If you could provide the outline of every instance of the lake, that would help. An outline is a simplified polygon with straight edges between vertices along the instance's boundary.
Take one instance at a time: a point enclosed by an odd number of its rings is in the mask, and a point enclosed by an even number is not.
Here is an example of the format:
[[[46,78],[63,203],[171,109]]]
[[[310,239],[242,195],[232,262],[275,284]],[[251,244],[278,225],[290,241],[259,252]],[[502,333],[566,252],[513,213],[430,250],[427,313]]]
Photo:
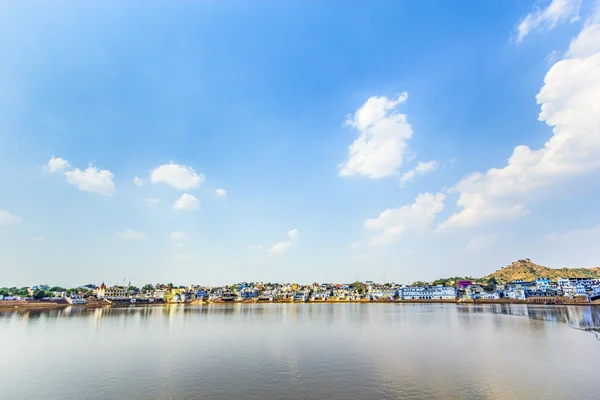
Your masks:
[[[600,399],[600,342],[594,333],[580,329],[600,328],[600,308],[586,306],[467,305],[441,304],[227,304],[216,305],[89,309],[73,307],[61,310],[31,311],[0,311],[0,394],[7,399],[235,399],[510,399]]]

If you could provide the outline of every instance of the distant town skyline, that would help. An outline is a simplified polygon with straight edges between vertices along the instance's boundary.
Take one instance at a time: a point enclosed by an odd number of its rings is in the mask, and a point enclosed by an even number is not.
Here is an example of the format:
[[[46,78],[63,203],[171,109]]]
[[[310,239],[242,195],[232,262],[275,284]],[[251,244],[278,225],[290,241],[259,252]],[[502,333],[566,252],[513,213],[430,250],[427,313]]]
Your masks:
[[[3,61],[0,83],[0,287],[59,282],[68,285],[120,281],[124,276],[136,282],[210,282],[216,286],[235,281],[310,282],[347,282],[382,279],[399,283],[461,275],[481,277],[525,256],[549,267],[592,267],[600,265],[600,210],[597,206],[600,184],[600,1],[406,2],[384,0],[366,3],[333,1],[144,3],[99,1],[48,3],[25,1],[0,4],[0,49]]]

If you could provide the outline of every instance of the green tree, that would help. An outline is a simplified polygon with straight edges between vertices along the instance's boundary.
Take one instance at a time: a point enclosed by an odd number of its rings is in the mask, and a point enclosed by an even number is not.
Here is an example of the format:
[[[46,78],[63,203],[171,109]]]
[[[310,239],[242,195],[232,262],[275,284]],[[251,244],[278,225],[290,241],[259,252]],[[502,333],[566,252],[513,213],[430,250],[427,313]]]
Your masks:
[[[41,300],[42,298],[46,297],[46,293],[44,291],[40,290],[39,290],[34,293],[33,298],[37,300]]]
[[[357,281],[353,283],[349,286],[354,290],[356,290],[359,294],[363,294],[361,293],[365,292],[365,285],[361,282]]]
[[[150,292],[154,290],[154,286],[151,284],[147,284],[143,286],[141,290],[143,291],[141,292]]]

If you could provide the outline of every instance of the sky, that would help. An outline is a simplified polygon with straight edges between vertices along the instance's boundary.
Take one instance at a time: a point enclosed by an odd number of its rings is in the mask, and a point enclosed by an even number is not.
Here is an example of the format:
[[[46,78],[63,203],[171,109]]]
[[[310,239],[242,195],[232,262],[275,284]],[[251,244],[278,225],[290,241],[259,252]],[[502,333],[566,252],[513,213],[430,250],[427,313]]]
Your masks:
[[[483,276],[522,257],[550,267],[590,267],[600,265],[600,7],[596,0],[422,1],[204,1],[189,2],[109,1],[8,1],[0,3],[0,285],[132,283],[223,284],[243,281],[316,282],[350,282],[357,279],[403,283],[458,275]]]

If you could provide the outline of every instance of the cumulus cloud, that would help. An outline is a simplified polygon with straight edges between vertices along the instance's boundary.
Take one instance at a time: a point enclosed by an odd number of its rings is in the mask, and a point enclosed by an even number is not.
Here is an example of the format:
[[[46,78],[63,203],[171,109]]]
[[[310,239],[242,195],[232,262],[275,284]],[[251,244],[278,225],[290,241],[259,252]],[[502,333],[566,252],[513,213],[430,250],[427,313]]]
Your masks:
[[[529,14],[521,20],[517,27],[516,38],[517,42],[521,42],[525,36],[534,31],[539,30],[551,30],[560,23],[577,20],[581,4],[581,0],[552,0],[545,9],[538,8],[533,12]]]
[[[291,247],[297,243],[299,238],[299,231],[296,229],[292,229],[287,232],[289,238],[288,240],[282,241],[276,243],[270,247],[269,252],[274,255],[281,255],[287,251]]]
[[[374,96],[370,98],[357,110],[355,114],[347,119],[346,124],[357,130],[359,134],[358,138],[349,146],[347,161],[339,166],[339,176],[365,176],[371,178],[381,178],[394,174],[402,164],[406,147],[406,141],[410,139],[413,133],[411,126],[407,121],[406,115],[399,113],[395,110],[399,104],[404,103],[408,97],[408,93],[403,93],[393,100],[383,96]]]
[[[409,181],[413,179],[418,175],[423,175],[435,171],[439,165],[437,161],[430,161],[426,162],[420,162],[412,169],[402,174],[400,181],[400,186],[402,187]]]
[[[536,98],[541,110],[538,118],[552,128],[552,135],[542,148],[534,150],[524,145],[516,146],[505,167],[489,169],[486,173],[474,173],[461,180],[451,191],[459,193],[458,206],[462,209],[440,225],[440,229],[475,226],[489,221],[522,217],[528,213],[526,206],[528,201],[532,201],[535,194],[543,190],[548,194],[561,183],[590,172],[600,169],[600,52],[600,24],[590,21],[571,43],[566,57],[553,65],[545,76],[544,84]]]
[[[146,182],[146,180],[137,176],[133,178],[133,184],[139,187],[144,186]]]
[[[464,228],[476,226],[486,222],[490,222],[500,220],[506,220],[519,218],[528,214],[530,212],[521,204],[508,205],[506,204],[502,205],[495,202],[490,201],[484,193],[476,193],[464,192],[460,194],[457,204],[463,210],[453,214],[445,221],[440,224],[437,229],[439,231],[449,228]]]
[[[0,210],[0,227],[6,226],[10,226],[19,224],[22,220],[21,218],[13,214],[6,210]]]
[[[205,178],[202,174],[198,174],[193,168],[187,166],[175,164],[173,162],[160,166],[151,172],[151,183],[164,183],[181,190],[185,190],[199,187]]]
[[[388,209],[384,211],[376,218],[369,219],[363,224],[368,231],[376,233],[368,242],[369,245],[374,246],[389,244],[399,240],[408,232],[413,232],[419,235],[425,234],[437,215],[444,209],[444,203],[445,195],[441,193],[432,194],[428,193],[421,193],[416,198],[414,203],[393,209]]]
[[[115,237],[119,239],[128,240],[137,240],[144,239],[146,235],[143,233],[136,231],[132,229],[126,229],[125,231],[121,231],[115,232]]]
[[[60,157],[55,157],[53,154],[45,167],[46,170],[50,172],[55,172],[62,171],[71,167],[68,161]]]
[[[78,187],[79,190],[91,192],[107,196],[113,196],[116,192],[116,188],[113,181],[114,175],[108,170],[100,170],[91,163],[84,171],[77,168],[73,169],[68,161],[60,157],[51,156],[51,158],[44,168],[50,172],[64,172],[67,182]]]
[[[225,189],[221,188],[215,190],[215,194],[218,196],[225,196],[227,195],[227,191]]]
[[[195,196],[186,193],[182,195],[179,199],[175,201],[173,205],[173,209],[178,210],[190,210],[192,211],[200,209],[200,202]]]
[[[101,170],[91,164],[85,170],[75,169],[65,172],[67,182],[78,187],[79,190],[91,192],[106,196],[112,196],[117,192],[113,181],[114,175],[108,170]]]

